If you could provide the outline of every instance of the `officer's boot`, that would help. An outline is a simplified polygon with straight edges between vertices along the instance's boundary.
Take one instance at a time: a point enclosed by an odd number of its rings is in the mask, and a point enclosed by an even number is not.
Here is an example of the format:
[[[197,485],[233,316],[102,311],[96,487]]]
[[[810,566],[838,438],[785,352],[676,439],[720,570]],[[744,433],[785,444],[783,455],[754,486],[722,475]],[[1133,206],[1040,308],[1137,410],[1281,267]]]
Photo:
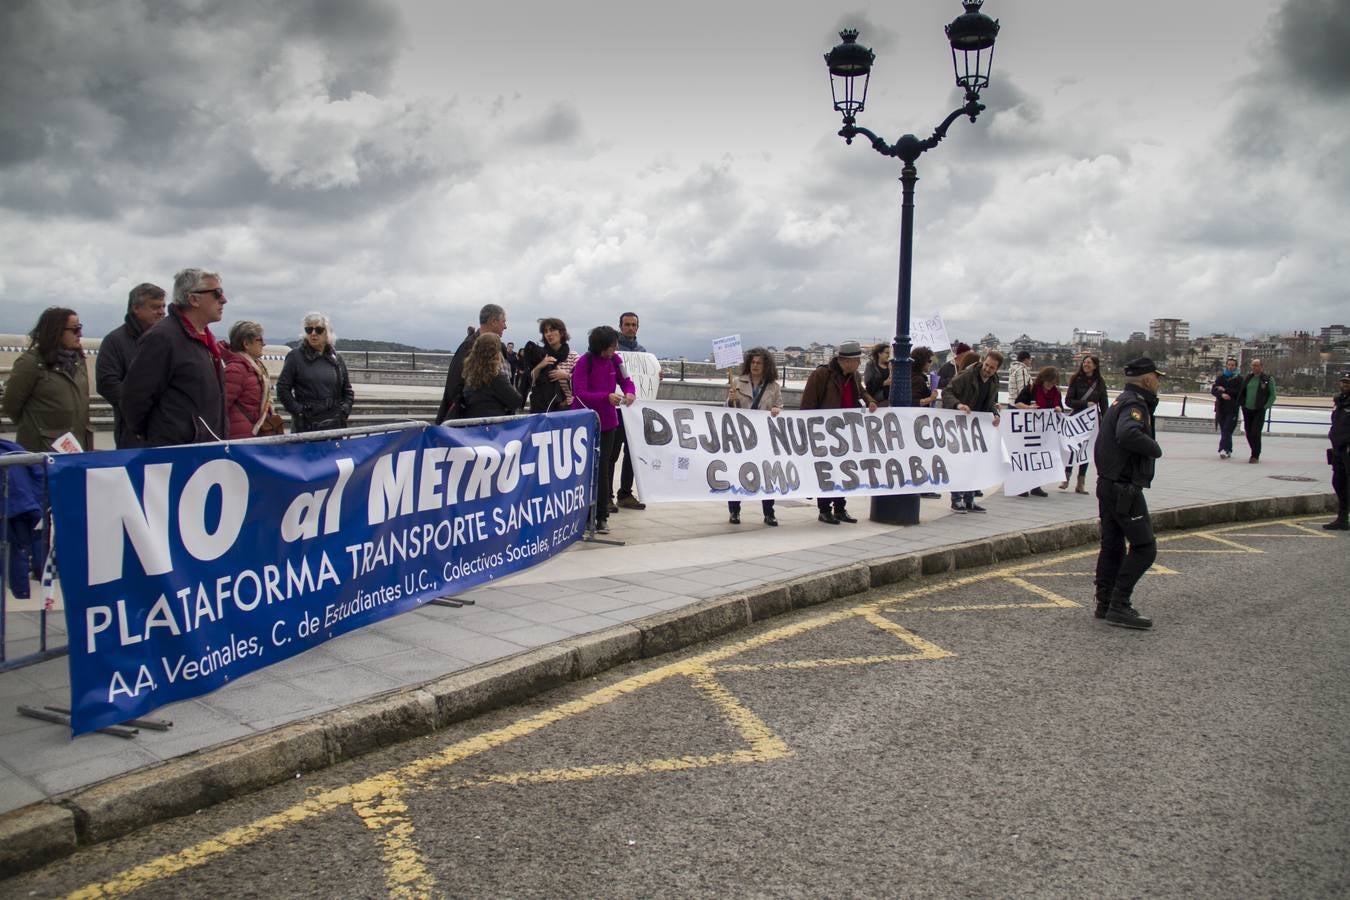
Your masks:
[[[1350,531],[1350,516],[1347,516],[1346,510],[1341,510],[1333,521],[1322,526],[1326,530],[1337,530]]]
[[[1096,590],[1096,599],[1094,611],[1094,617],[1097,619],[1105,619],[1110,605],[1110,590],[1099,587]]]
[[[1113,625],[1137,629],[1150,629],[1153,623],[1151,619],[1142,615],[1133,607],[1129,596],[1113,592],[1105,618],[1108,623]]]

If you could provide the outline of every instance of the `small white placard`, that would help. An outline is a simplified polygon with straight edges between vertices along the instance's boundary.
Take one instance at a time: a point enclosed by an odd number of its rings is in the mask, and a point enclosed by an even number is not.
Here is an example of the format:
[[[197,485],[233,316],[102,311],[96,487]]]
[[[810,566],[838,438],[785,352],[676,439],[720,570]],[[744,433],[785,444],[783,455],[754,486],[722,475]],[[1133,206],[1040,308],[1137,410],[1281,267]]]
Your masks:
[[[54,441],[52,445],[53,450],[63,454],[83,452],[83,448],[72,432],[66,432]]]
[[[740,334],[714,339],[712,343],[715,364],[717,368],[722,369],[740,368],[743,363],[743,353]]]

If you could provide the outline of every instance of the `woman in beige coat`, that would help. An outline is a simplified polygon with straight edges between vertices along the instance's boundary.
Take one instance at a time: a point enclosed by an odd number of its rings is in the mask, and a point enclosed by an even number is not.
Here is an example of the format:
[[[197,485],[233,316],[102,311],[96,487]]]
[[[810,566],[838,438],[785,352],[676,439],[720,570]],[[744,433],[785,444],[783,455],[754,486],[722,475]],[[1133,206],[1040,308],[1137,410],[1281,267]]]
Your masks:
[[[768,410],[774,416],[778,415],[782,406],[782,395],[780,386],[777,381],[777,370],[773,359],[765,348],[755,347],[745,353],[742,372],[730,389],[728,406],[735,408]],[[763,499],[762,504],[765,526],[777,526],[778,522],[775,516],[773,499]],[[730,524],[740,525],[741,501],[733,500],[728,502]]]
[[[45,453],[53,449],[53,442],[69,431],[86,451],[93,449],[93,435],[90,425],[88,373],[81,342],[82,326],[74,310],[52,306],[44,311],[30,334],[31,347],[15,361],[3,397],[3,411],[17,426],[16,441],[28,451]]]

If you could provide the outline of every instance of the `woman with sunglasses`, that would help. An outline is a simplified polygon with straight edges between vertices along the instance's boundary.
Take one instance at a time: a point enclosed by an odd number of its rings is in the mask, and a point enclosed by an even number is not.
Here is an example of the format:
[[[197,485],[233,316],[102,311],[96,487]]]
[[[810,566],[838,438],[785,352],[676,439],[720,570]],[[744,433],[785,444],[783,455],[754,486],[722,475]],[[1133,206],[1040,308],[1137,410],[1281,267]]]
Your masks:
[[[90,426],[88,372],[81,342],[82,328],[75,310],[52,306],[42,313],[30,334],[30,348],[15,361],[4,391],[3,411],[17,426],[16,442],[31,452],[49,452],[53,447],[53,442],[69,431],[86,451],[93,449],[93,434]]]
[[[346,364],[335,350],[336,338],[328,318],[322,313],[312,312],[304,317],[302,343],[288,354],[277,383],[278,398],[291,416],[296,433],[345,428],[354,403],[354,394]]]

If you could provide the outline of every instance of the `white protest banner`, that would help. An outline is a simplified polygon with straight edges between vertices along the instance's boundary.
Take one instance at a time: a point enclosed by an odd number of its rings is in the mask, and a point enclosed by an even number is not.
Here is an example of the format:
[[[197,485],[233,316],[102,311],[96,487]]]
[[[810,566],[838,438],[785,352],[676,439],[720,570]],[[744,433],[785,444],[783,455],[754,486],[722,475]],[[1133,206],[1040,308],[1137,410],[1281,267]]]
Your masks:
[[[911,346],[915,348],[925,346],[932,350],[935,354],[946,352],[950,349],[950,342],[945,324],[940,313],[927,318],[911,318],[910,327]]]
[[[740,368],[743,363],[743,353],[740,335],[738,334],[712,340],[715,367],[724,370],[731,368]]]
[[[658,358],[652,353],[620,350],[619,355],[626,372],[634,384],[637,400],[652,400],[656,399],[660,384],[661,367]]]
[[[1010,409],[1003,412],[998,430],[1005,456],[1002,475],[1005,496],[1014,496],[1045,484],[1062,481],[1063,457],[1058,420],[1063,414],[1054,409]]]
[[[883,408],[874,413],[849,409],[770,412],[667,402],[638,402],[621,410],[640,495],[647,501],[688,501],[818,497],[983,489],[1001,480],[1002,452],[990,414],[916,408]]]
[[[1091,404],[1083,410],[1073,415],[1061,416],[1059,423],[1065,468],[1091,462],[1099,427],[1099,410],[1095,404]]]

